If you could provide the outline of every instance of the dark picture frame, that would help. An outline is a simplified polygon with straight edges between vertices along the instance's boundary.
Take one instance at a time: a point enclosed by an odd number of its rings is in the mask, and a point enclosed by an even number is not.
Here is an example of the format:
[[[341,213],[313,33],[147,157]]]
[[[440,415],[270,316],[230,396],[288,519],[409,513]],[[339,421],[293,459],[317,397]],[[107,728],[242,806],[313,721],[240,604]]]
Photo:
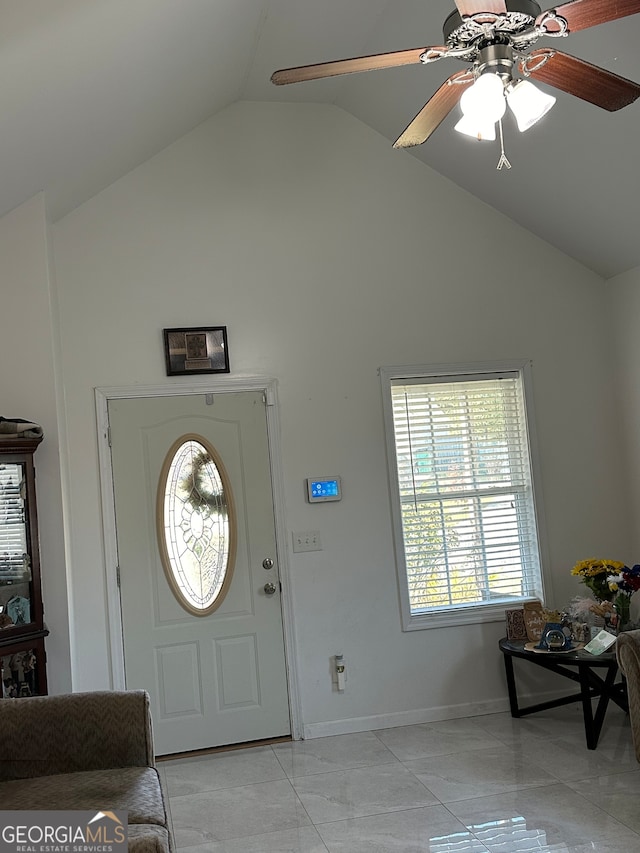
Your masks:
[[[163,329],[166,369],[167,375],[186,375],[220,373],[230,373],[227,333],[227,326],[218,326],[214,327],[193,327]]]

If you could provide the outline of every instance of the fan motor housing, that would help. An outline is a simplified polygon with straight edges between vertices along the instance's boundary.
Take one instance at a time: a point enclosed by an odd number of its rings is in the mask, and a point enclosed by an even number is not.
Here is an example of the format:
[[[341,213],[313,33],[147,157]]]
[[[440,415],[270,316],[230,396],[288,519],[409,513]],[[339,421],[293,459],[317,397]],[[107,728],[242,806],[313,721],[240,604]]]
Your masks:
[[[513,56],[513,50],[510,45],[499,43],[491,43],[479,49],[478,53],[477,62],[478,73],[481,74],[488,70],[500,76],[506,81],[511,80],[514,61]]]

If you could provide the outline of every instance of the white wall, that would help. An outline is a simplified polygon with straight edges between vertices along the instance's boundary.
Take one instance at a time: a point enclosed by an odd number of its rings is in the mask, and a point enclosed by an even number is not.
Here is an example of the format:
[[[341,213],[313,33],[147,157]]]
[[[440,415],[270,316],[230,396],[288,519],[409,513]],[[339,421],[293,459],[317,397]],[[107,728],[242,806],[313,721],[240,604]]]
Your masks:
[[[279,379],[287,524],[290,530],[320,529],[324,551],[291,556],[303,713],[308,733],[493,709],[506,693],[496,641],[504,632],[504,624],[402,633],[392,543],[378,367],[382,365],[488,360],[523,357],[533,358],[534,394],[548,534],[549,605],[563,606],[579,588],[568,572],[575,561],[595,553],[628,558],[618,443],[613,440],[610,350],[601,329],[607,298],[602,280],[442,178],[344,112],[330,106],[244,103],[233,105],[57,223],[53,232],[60,307],[62,358],[70,448],[71,567],[76,631],[75,689],[101,688],[109,684],[93,387],[165,382],[161,329],[173,326],[228,325],[232,373],[272,375]],[[310,507],[303,499],[303,477],[325,471],[343,475],[343,502]],[[340,649],[349,664],[348,690],[342,695],[332,692],[328,658]]]
[[[55,311],[50,278],[48,233],[44,197],[40,194],[0,219],[0,276],[2,300],[0,315],[0,416],[27,419],[40,424],[44,430],[44,438],[34,457],[37,475],[37,494],[45,619],[51,634],[47,640],[49,692],[65,692],[71,688],[68,612],[63,530],[56,392],[54,369]]]
[[[625,462],[623,483],[628,497],[628,510],[630,518],[631,553],[630,558],[632,563],[640,563],[640,526],[637,521],[640,516],[640,444],[638,440],[640,433],[640,347],[638,343],[638,319],[640,315],[640,266],[607,281],[607,288],[611,306],[610,339],[612,348],[616,356],[615,372],[618,404],[611,415],[620,425],[623,437],[623,453]]]

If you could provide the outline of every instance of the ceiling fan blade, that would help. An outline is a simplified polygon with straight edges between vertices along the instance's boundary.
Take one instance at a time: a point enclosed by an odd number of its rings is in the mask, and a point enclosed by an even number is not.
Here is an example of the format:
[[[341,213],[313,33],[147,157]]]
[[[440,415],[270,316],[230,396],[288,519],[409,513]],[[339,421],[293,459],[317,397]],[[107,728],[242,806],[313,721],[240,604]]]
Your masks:
[[[640,95],[640,85],[609,71],[567,54],[552,49],[540,49],[533,52],[519,62],[520,70],[524,75],[548,84],[609,111],[616,111],[634,102]]]
[[[568,32],[574,32],[601,24],[634,14],[640,13],[640,0],[571,0],[573,1],[550,9],[543,13],[538,20],[542,19],[550,12],[567,20]],[[554,28],[551,26],[547,28],[552,32]]]
[[[438,58],[437,54],[441,52],[443,55],[450,49],[444,46],[439,47],[426,47],[333,61],[311,65],[278,70],[272,74],[271,81],[277,85],[281,85],[318,79],[352,73],[382,69],[420,63],[422,55],[428,51],[435,51],[434,59]]]
[[[468,71],[461,71],[449,77],[430,99],[393,144],[393,148],[408,148],[424,143],[458,103],[464,90],[474,82],[474,76]]]
[[[503,14],[507,12],[505,0],[455,0],[455,4],[461,16],[464,17],[471,16],[480,13],[486,13]]]

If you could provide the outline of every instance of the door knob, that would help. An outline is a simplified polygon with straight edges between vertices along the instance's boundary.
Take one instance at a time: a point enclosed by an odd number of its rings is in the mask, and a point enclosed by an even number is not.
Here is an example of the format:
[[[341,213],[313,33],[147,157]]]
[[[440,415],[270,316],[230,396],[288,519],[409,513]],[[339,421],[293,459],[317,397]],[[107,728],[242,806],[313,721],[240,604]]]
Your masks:
[[[269,596],[273,595],[276,591],[276,586],[275,584],[271,582],[267,582],[264,586],[264,591],[267,596]]]
[[[265,570],[269,570],[273,568],[274,564],[274,562],[271,558],[267,557],[262,561],[262,565]]]

